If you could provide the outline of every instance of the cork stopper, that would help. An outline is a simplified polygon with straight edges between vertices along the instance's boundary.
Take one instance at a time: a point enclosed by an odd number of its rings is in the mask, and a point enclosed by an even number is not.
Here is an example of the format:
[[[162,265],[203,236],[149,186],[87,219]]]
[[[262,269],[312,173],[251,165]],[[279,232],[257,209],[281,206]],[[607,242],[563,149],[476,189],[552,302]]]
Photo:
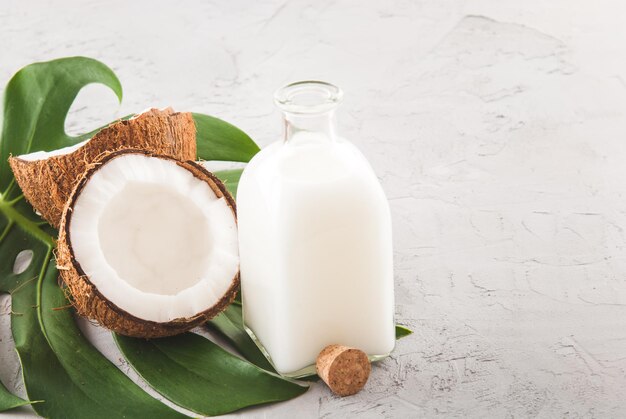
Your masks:
[[[371,365],[367,356],[363,351],[357,349],[335,344],[325,347],[320,353],[317,358],[316,365],[317,372],[320,377],[336,395],[347,396],[358,393],[365,385],[368,379],[371,369]]]

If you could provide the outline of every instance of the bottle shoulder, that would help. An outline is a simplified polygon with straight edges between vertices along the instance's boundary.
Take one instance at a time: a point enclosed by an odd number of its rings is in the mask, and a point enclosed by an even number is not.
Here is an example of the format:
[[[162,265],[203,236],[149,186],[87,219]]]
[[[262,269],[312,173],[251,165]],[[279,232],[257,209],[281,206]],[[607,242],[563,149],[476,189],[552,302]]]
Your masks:
[[[359,149],[352,143],[342,138],[339,138],[332,142],[319,142],[313,141],[286,143],[283,141],[274,142],[263,148],[251,159],[246,168],[253,170],[259,166],[265,166],[290,161],[294,161],[301,165],[307,167],[311,164],[318,164],[317,170],[323,169],[330,164],[349,166],[355,167],[355,163],[365,164],[371,169],[369,163]]]
[[[372,167],[357,147],[348,141],[342,140],[327,144],[312,143],[302,144],[292,144],[280,142],[272,143],[258,152],[244,170],[239,185],[240,190],[244,190],[251,186],[268,191],[287,188],[319,188],[334,187],[339,184],[343,188],[357,188],[364,191],[368,189],[382,189],[378,179]]]

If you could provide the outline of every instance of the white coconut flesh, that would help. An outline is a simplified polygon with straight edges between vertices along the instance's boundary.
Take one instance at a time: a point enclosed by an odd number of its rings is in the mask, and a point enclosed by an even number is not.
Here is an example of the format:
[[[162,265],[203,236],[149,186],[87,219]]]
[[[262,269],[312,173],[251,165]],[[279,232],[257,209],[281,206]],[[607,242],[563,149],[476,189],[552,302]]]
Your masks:
[[[212,307],[223,298],[238,271],[237,225],[233,211],[223,197],[219,199],[207,183],[197,178],[189,171],[170,160],[136,154],[125,154],[111,159],[94,172],[74,202],[69,229],[69,237],[74,257],[89,280],[105,298],[123,310],[143,320],[162,322],[191,317]]]
[[[81,142],[71,146],[66,147],[51,151],[39,151],[18,156],[20,159],[26,161],[32,161],[45,160],[51,157],[65,155],[70,154],[85,145],[89,140],[85,140]]]

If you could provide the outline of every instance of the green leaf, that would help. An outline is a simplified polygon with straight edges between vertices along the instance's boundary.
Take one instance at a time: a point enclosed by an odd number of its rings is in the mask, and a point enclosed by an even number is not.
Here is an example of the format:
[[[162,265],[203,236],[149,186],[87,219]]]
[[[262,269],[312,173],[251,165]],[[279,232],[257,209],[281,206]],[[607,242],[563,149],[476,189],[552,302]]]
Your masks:
[[[213,172],[224,184],[233,197],[237,197],[236,196],[239,180],[244,169],[235,169],[231,170],[225,170]]]
[[[260,150],[256,144],[248,135],[238,128],[220,119],[207,115],[197,113],[193,113],[193,117],[196,125],[197,135],[197,148],[198,158],[202,160],[232,161],[239,162],[247,162]]]
[[[396,340],[400,339],[409,335],[413,333],[414,332],[405,327],[400,325],[396,325],[395,330],[395,332]]]
[[[76,143],[91,134],[73,138],[64,133],[64,120],[72,102],[82,87],[90,83],[98,82],[107,85],[121,98],[121,86],[112,71],[103,64],[89,58],[75,57],[30,65],[19,71],[10,81],[5,91],[2,134],[0,138],[0,184],[4,191],[0,196],[0,291],[10,293],[12,298],[11,328],[22,367],[25,386],[30,399],[43,401],[32,405],[36,412],[45,417],[61,418],[70,417],[108,418],[115,417],[142,417],[181,418],[186,417],[148,395],[91,346],[81,334],[68,310],[57,310],[69,305],[57,283],[58,272],[51,258],[56,232],[45,224],[24,200],[15,184],[6,160],[10,154],[21,154],[42,150],[50,150]],[[14,260],[23,251],[32,251],[32,260],[23,271],[14,272]]]
[[[205,415],[217,415],[235,411],[245,407],[291,399],[305,393],[308,388],[257,367],[231,354],[207,339],[193,333],[187,333],[176,337],[148,340],[138,339],[115,335],[116,342],[124,355],[138,373],[158,392],[173,402],[197,413]]]

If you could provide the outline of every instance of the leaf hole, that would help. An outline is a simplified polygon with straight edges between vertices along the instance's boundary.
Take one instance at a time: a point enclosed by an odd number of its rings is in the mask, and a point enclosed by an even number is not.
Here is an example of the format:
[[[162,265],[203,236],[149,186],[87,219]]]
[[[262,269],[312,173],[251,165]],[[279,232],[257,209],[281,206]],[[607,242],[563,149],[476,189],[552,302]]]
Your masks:
[[[83,87],[79,92],[75,100],[72,104],[65,120],[65,130],[68,135],[73,136],[78,136],[96,129],[118,118],[118,114],[120,107],[116,96],[109,88],[101,84],[94,83]]]
[[[26,271],[30,265],[32,261],[34,254],[32,250],[28,249],[29,250],[23,250],[19,252],[15,259],[13,267],[13,273],[18,275]]]

